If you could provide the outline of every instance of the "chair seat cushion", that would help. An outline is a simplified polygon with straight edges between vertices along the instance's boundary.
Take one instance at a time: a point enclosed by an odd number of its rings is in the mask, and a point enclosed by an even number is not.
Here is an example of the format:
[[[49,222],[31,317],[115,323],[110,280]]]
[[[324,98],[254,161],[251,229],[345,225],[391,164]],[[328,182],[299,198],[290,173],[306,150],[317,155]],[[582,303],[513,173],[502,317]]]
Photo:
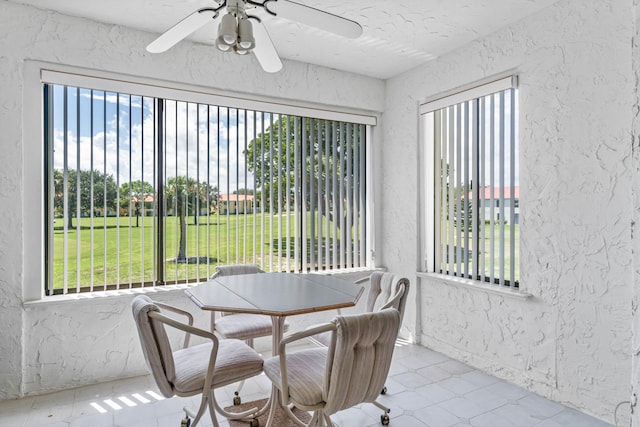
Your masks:
[[[325,376],[327,353],[327,348],[314,348],[295,352],[286,356],[289,385],[289,394],[292,400],[299,404],[313,406],[323,403],[323,385],[325,381]],[[264,371],[268,378],[275,384],[278,389],[282,390],[280,367],[280,359],[278,355],[265,360],[264,365]]]
[[[227,384],[257,375],[262,372],[263,360],[258,353],[241,340],[220,340],[214,371],[213,380],[214,386]],[[176,373],[175,376],[174,387],[177,392],[187,394],[202,391],[206,376],[213,343],[206,343],[173,352]]]
[[[223,316],[215,321],[215,330],[219,336],[223,338],[243,340],[260,337],[272,335],[272,321],[270,317],[265,315],[238,313],[240,314],[236,314]],[[289,328],[289,324],[285,322],[282,332],[287,332]]]

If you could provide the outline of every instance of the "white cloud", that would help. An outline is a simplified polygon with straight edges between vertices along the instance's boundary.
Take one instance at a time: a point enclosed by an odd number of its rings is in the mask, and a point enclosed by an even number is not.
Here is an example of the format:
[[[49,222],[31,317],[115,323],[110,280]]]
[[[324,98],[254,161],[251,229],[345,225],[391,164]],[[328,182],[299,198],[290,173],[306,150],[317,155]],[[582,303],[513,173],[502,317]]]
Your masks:
[[[231,192],[239,188],[253,187],[253,177],[246,164],[244,152],[255,135],[261,133],[269,124],[268,115],[266,122],[262,124],[262,115],[240,110],[212,107],[199,106],[182,102],[167,101],[166,108],[164,159],[166,167],[166,179],[176,176],[186,176],[218,187],[222,193]],[[152,113],[152,100],[132,97],[132,118],[129,118],[129,97],[120,96],[119,117],[114,106],[107,106],[106,124],[102,123],[104,112],[101,107],[94,110],[94,133],[92,137],[83,125],[79,141],[75,125],[68,125],[66,147],[67,168],[77,170],[79,161],[81,170],[95,170],[112,175],[121,184],[131,181],[143,180],[152,183],[155,163],[154,150],[155,120]],[[65,162],[65,149],[64,130],[60,128],[62,124],[58,123],[54,133],[54,168],[63,169]],[[107,103],[113,103],[118,100],[115,94],[106,93]],[[93,93],[93,100],[104,100],[105,93]],[[90,97],[89,91],[80,93],[82,97]],[[83,117],[88,117],[89,112],[81,112]]]

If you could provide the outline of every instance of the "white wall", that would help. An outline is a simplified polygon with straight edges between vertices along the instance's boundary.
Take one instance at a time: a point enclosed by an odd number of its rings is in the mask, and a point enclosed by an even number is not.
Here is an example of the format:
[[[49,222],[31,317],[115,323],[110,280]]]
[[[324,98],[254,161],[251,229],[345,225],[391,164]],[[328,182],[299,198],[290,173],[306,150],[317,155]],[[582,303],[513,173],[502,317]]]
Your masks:
[[[0,151],[0,400],[142,373],[144,369],[129,311],[131,295],[22,307],[25,272],[32,268],[32,254],[24,254],[23,236],[29,236],[34,224],[24,222],[24,204],[34,191],[25,185],[24,164],[39,157],[23,151],[23,128],[40,125],[39,119],[23,123],[23,90],[36,82],[24,80],[24,60],[31,59],[235,91],[385,112],[376,132],[380,145],[376,163],[383,172],[376,178],[381,239],[377,242],[377,256],[388,269],[411,277],[415,303],[406,308],[405,328],[425,344],[559,401],[612,422],[615,404],[628,399],[631,370],[631,293],[633,273],[631,222],[640,205],[632,202],[632,179],[639,180],[631,159],[631,111],[634,89],[631,58],[632,0],[563,0],[541,13],[387,82],[386,100],[384,82],[294,62],[286,62],[284,71],[275,75],[263,74],[253,59],[221,54],[209,47],[182,42],[169,53],[151,56],[143,50],[153,35],[37,10],[0,1]],[[419,262],[418,219],[417,108],[419,101],[437,93],[513,68],[520,75],[521,211],[521,284],[534,298],[524,301],[415,278]],[[181,290],[156,294],[155,298],[189,308]]]
[[[613,423],[614,406],[629,398],[631,365],[632,205],[631,109],[634,86],[631,61],[632,1],[608,0],[604,1],[563,0],[536,15],[388,81],[384,119],[383,174],[382,262],[389,270],[409,273],[417,268],[420,253],[416,227],[419,194],[413,190],[418,182],[417,147],[417,106],[420,101],[444,91],[513,69],[521,77],[519,86],[521,225],[521,287],[533,296],[525,300],[447,285],[432,279],[420,279],[414,287],[417,304],[413,316],[421,343],[551,398]]]
[[[26,273],[40,268],[33,253],[25,253],[26,240],[39,238],[39,224],[24,220],[27,206],[31,206],[34,198],[40,197],[38,189],[28,185],[31,167],[39,167],[40,152],[27,150],[24,138],[42,125],[38,110],[35,115],[25,112],[24,98],[40,83],[25,72],[25,61],[32,60],[145,77],[241,93],[344,107],[364,111],[381,112],[384,105],[384,81],[295,62],[285,62],[284,70],[277,74],[266,74],[260,70],[254,58],[222,54],[212,47],[183,42],[165,54],[151,55],[143,49],[156,36],[120,27],[107,25],[0,1],[0,130],[0,219],[0,348],[0,400],[130,376],[146,372],[129,308],[131,294],[104,298],[90,298],[74,301],[27,304],[23,310],[23,291],[34,284],[25,282]],[[180,289],[171,292],[159,291],[154,298],[193,309]],[[203,315],[195,320],[202,326],[207,325],[207,317]]]
[[[633,220],[634,224],[632,229],[634,234],[637,234],[640,221],[640,118],[637,114],[640,108],[640,93],[637,89],[640,85],[640,45],[637,41],[640,36],[640,1],[634,0],[634,7],[634,42],[632,46],[634,78],[633,82],[635,89],[633,103],[633,111],[637,112],[633,116],[632,148],[633,156]],[[638,309],[640,305],[640,259],[636,256],[633,260],[633,288],[632,313],[633,318],[632,327],[633,335],[632,352],[631,399],[635,408],[632,415],[633,426],[640,426],[640,416],[637,409],[638,398],[640,394],[640,342],[640,313]],[[640,254],[640,239],[633,238],[633,249],[635,254]]]

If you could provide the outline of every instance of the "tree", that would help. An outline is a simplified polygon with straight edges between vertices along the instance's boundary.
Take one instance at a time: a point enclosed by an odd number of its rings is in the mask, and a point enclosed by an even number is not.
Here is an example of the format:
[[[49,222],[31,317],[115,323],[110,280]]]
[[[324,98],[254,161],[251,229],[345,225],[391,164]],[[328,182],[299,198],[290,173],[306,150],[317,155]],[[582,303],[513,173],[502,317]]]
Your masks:
[[[293,154],[298,145],[293,134],[293,126],[289,126],[289,144],[287,147],[287,119],[284,115],[280,120],[275,122],[272,127],[267,129],[255,139],[250,142],[245,153],[248,168],[254,175],[256,188],[263,191],[257,191],[257,197],[261,202],[263,211],[267,211],[273,203],[274,207],[285,206],[295,190],[295,158]],[[292,192],[287,194],[287,185]],[[273,192],[275,200],[270,200]],[[310,165],[306,165],[308,173]]]
[[[136,217],[136,227],[138,227],[138,218],[140,215],[140,207],[142,207],[144,213],[144,207],[147,196],[152,196],[155,194],[155,190],[152,184],[140,180],[129,183],[127,182],[121,185],[120,190],[120,209],[124,209],[128,210],[130,206],[133,210],[133,213]]]
[[[120,186],[121,205],[128,207],[129,202],[135,199],[135,200],[142,201],[146,196],[155,194],[155,190],[152,184],[142,181],[137,180],[130,183],[126,182]]]
[[[199,210],[201,206],[206,206],[207,202],[212,206],[217,206],[219,196],[217,187],[208,185],[206,182],[199,183],[194,179],[183,176],[177,176],[169,179],[165,188],[165,197],[168,209],[175,209],[175,214],[179,220],[179,249],[177,257],[178,260],[185,260],[187,256],[186,251],[186,237],[187,233],[186,216],[193,214],[194,218],[194,224],[197,224],[197,219],[200,213]]]
[[[179,249],[177,259],[182,260],[186,259],[186,217],[189,212],[189,194],[195,192],[197,182],[193,179],[182,176],[178,176],[169,179],[165,188],[165,197],[167,202],[167,206],[171,208],[175,208],[175,214],[179,219]]]
[[[327,211],[325,203],[316,203],[316,207],[340,228],[347,221],[341,221],[334,217],[337,213],[346,218],[346,210],[337,209],[340,203],[353,204],[353,191],[356,186],[361,185],[358,168],[353,167],[353,159],[346,153],[351,153],[360,139],[360,126],[325,126],[326,121],[311,119],[294,120],[287,116],[282,116],[255,139],[251,141],[245,153],[249,170],[254,173],[257,192],[256,197],[261,200],[263,211],[276,210],[289,204],[297,192],[298,196],[307,195],[302,202],[309,209],[312,196],[317,198],[317,192],[311,193],[311,183],[320,183],[325,192],[322,197],[327,198],[331,207]],[[305,144],[301,143],[303,134],[307,139]],[[342,230],[341,236],[347,236],[346,230]],[[299,166],[296,171],[296,157]]]
[[[203,181],[197,185],[196,193],[197,197],[193,207],[194,225],[197,225],[198,221],[197,219],[202,211],[203,206],[207,207],[209,212],[213,211],[217,211],[219,199],[219,192],[217,186],[212,186]]]
[[[116,201],[117,187],[114,179],[112,175],[106,175],[96,170],[92,171],[88,170],[80,170],[80,210],[81,214],[88,214],[93,216],[96,212],[91,212],[91,203],[93,199],[93,210],[100,208],[104,210],[104,216],[109,209],[115,209],[117,205]],[[65,207],[64,171],[55,169],[53,178],[54,188],[54,209],[61,215],[66,217],[68,228],[74,228],[73,221],[73,217],[77,216],[78,188],[78,175],[76,171],[71,169],[67,170],[67,186],[66,190],[67,196],[66,206]]]

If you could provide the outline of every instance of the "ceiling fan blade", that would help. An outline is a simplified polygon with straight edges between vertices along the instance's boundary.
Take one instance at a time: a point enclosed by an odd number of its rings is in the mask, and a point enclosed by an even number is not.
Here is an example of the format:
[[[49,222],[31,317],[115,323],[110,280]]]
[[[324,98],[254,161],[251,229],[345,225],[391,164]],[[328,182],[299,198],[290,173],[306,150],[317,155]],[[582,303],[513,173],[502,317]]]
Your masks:
[[[292,21],[296,21],[319,29],[349,38],[357,38],[362,34],[363,30],[359,23],[339,16],[287,0],[272,0],[266,2],[265,6],[270,12],[274,13],[278,16]]]
[[[151,53],[158,53],[163,52],[171,48],[177,43],[217,17],[217,11],[210,8],[203,8],[191,14],[173,26],[148,45],[146,50]]]
[[[253,52],[264,71],[271,73],[277,72],[281,70],[283,65],[270,37],[262,22],[253,19],[254,29],[255,46]]]

